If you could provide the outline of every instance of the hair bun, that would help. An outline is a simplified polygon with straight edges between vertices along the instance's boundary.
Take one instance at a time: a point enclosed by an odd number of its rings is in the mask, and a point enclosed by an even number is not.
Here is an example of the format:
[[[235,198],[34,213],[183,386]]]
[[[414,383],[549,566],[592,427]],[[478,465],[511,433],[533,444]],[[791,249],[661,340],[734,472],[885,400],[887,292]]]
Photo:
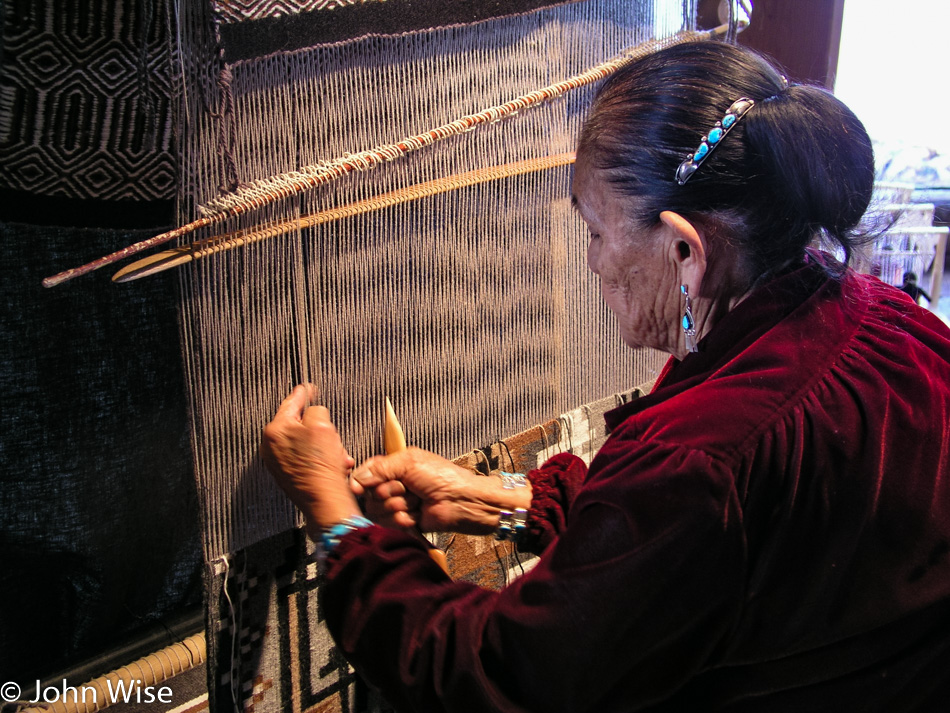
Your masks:
[[[873,152],[870,140],[860,120],[840,101],[824,89],[807,85],[790,85],[787,89],[758,103],[746,119],[745,134],[752,164],[770,191],[781,218],[798,230],[806,242],[818,227],[850,252],[848,236],[862,218],[870,202],[874,179]]]

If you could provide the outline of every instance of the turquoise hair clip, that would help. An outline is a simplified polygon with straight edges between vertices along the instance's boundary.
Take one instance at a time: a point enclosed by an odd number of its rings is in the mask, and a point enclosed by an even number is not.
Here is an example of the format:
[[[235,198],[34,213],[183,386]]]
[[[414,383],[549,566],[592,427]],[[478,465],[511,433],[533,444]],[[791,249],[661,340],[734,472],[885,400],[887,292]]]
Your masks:
[[[703,137],[697,150],[683,161],[677,169],[675,177],[679,185],[684,185],[710,155],[742,117],[754,106],[755,102],[751,99],[743,97],[734,102],[727,110],[722,120],[718,121],[708,135]]]

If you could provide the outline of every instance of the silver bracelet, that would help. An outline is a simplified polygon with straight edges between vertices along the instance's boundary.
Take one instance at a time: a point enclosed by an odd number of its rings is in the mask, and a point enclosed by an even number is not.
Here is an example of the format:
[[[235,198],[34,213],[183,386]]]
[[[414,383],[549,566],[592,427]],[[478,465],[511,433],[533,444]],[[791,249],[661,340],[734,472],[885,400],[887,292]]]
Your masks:
[[[509,540],[518,542],[525,529],[528,515],[527,510],[523,508],[517,508],[513,511],[501,510],[500,515],[499,524],[496,530],[495,535],[496,539],[502,541]]]
[[[525,475],[520,473],[511,473],[502,471],[498,471],[502,480],[502,484],[504,489],[512,490],[516,488],[520,488],[527,487],[527,480]]]
[[[499,524],[495,533],[496,539],[501,541],[510,540],[517,542],[525,529],[527,518],[527,510],[523,508],[517,508],[513,511],[501,510]],[[524,474],[499,471],[502,482],[502,487],[507,490],[527,487],[527,480]]]

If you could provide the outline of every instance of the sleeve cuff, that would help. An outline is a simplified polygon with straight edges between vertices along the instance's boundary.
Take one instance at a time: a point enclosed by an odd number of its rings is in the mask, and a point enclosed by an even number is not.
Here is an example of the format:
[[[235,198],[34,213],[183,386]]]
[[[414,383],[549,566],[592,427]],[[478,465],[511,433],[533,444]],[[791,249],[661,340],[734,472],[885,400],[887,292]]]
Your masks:
[[[519,549],[540,555],[567,526],[570,507],[581,488],[587,473],[587,465],[574,454],[562,453],[551,458],[540,468],[530,471],[527,476],[532,486],[532,500],[524,533],[519,541]]]

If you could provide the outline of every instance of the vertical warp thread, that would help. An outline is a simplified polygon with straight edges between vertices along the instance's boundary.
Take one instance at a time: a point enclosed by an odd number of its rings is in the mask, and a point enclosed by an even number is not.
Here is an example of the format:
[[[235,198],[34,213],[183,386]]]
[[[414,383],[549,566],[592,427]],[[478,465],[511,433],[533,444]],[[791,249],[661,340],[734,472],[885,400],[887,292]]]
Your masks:
[[[570,169],[563,168],[477,186],[286,235],[195,263],[182,272],[182,342],[193,405],[193,441],[207,534],[206,558],[232,552],[297,523],[295,511],[276,489],[255,455],[261,429],[292,385],[303,379],[317,383],[349,450],[358,459],[379,452],[383,396],[391,396],[411,443],[452,457],[651,378],[663,359],[624,351],[585,260],[586,230],[569,205]],[[682,25],[679,2],[668,0],[673,16],[655,17],[653,0],[624,3],[588,0],[512,19],[395,38],[378,37],[347,44],[278,55],[228,68],[228,101],[216,108],[230,112],[232,170],[218,153],[222,121],[195,97],[184,104],[195,120],[183,140],[183,212],[210,200],[229,181],[273,175],[342,154],[353,147],[376,146],[573,75],[652,35],[661,23]],[[572,149],[591,91],[584,88],[549,105],[431,146],[427,151],[283,201],[254,216],[254,222],[307,214],[444,175]],[[202,86],[201,68],[189,67],[188,84]],[[247,219],[229,219],[228,231],[249,227]],[[191,30],[182,33],[183,42],[199,42]]]

